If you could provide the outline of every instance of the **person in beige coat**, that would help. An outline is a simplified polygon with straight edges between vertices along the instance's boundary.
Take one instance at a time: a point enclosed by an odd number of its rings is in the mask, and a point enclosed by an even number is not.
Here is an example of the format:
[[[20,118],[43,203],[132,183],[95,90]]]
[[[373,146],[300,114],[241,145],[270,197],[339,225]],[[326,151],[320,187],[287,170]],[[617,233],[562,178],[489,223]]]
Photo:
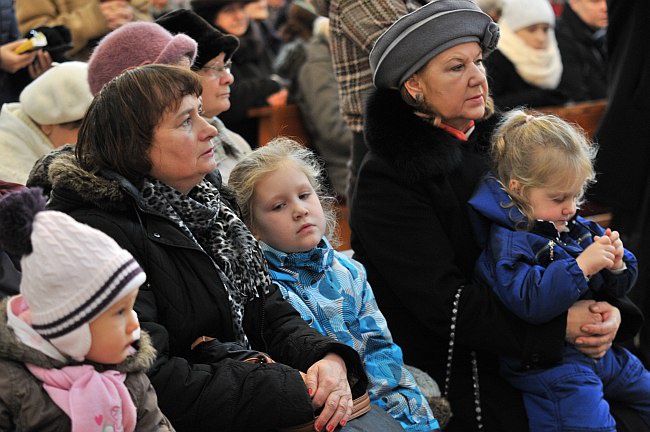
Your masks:
[[[134,21],[152,21],[148,0],[110,0],[106,1],[92,0],[16,0],[15,4],[18,23],[20,31],[23,34],[33,28],[41,26],[52,26],[62,24],[68,27],[71,31],[73,48],[67,54],[78,60],[87,60],[93,47],[101,37],[127,23]]]

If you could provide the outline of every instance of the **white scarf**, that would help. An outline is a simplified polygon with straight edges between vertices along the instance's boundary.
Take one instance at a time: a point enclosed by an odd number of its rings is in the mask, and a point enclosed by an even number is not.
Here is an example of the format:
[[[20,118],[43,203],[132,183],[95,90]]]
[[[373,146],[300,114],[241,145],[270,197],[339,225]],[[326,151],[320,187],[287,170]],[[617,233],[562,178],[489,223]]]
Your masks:
[[[523,80],[530,84],[543,89],[556,89],[561,79],[563,67],[560,54],[553,29],[549,29],[549,43],[546,49],[534,49],[529,46],[504,22],[499,22],[500,34],[500,38],[498,44],[498,50],[513,63],[517,72]]]

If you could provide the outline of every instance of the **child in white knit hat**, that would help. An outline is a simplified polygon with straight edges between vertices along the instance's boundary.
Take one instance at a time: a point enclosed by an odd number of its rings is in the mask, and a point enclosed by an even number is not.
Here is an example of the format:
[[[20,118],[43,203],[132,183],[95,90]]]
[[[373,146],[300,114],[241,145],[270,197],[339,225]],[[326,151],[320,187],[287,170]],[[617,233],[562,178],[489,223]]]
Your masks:
[[[555,35],[555,17],[554,12],[548,0],[504,0],[499,21],[500,37],[496,51],[484,62],[490,82],[489,86],[496,106],[504,110],[510,109],[520,105],[535,107],[561,105],[569,99],[558,87],[562,76],[563,65]]]
[[[155,360],[155,352],[146,334],[140,334],[139,322],[133,308],[138,291],[146,277],[142,269],[130,254],[104,233],[76,221],[64,213],[44,210],[44,199],[39,189],[27,189],[7,195],[0,202],[0,246],[21,259],[22,276],[19,295],[7,298],[0,305],[0,430],[60,430],[109,432],[144,430],[174,430],[158,407],[156,394],[145,373]]]

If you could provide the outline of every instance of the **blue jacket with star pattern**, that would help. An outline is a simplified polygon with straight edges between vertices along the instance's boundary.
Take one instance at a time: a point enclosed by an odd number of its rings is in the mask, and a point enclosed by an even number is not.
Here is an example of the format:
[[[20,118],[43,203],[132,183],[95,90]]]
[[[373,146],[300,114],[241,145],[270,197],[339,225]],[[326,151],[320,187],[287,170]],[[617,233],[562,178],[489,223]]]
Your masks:
[[[398,421],[405,430],[410,432],[429,431],[440,428],[412,375],[404,366],[401,349],[393,341],[385,319],[378,307],[372,290],[367,281],[365,271],[361,264],[334,250],[324,237],[317,247],[307,252],[286,254],[262,242],[262,248],[269,265],[270,273],[274,283],[278,285],[283,295],[301,315],[311,327],[352,347],[359,353],[369,379],[368,392],[372,403],[382,408]]]

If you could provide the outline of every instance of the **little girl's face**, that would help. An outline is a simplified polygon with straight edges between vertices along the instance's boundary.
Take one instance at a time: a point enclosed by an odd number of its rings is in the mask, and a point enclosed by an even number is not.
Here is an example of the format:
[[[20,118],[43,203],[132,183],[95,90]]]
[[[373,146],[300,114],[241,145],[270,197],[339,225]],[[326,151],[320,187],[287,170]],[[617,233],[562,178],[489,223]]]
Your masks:
[[[90,329],[92,341],[90,350],[86,356],[86,359],[105,364],[118,364],[125,360],[129,352],[129,348],[133,342],[137,339],[134,334],[139,328],[139,324],[137,316],[133,309],[138,290],[136,289],[114,304],[90,323]]]
[[[305,174],[293,162],[289,162],[263,177],[257,184],[254,191],[252,210],[253,230],[258,239],[278,250],[288,253],[308,251],[317,246],[325,233],[326,225],[324,213],[318,197]]]
[[[530,47],[534,49],[543,49],[547,48],[550,42],[550,32],[553,31],[549,24],[543,23],[537,23],[514,32]]]
[[[581,187],[568,190],[564,190],[556,188],[547,187],[543,188],[531,188],[528,192],[528,198],[533,209],[533,216],[535,220],[542,220],[552,222],[559,233],[564,231],[567,226],[568,221],[574,216],[577,210],[577,202],[582,191]]]

